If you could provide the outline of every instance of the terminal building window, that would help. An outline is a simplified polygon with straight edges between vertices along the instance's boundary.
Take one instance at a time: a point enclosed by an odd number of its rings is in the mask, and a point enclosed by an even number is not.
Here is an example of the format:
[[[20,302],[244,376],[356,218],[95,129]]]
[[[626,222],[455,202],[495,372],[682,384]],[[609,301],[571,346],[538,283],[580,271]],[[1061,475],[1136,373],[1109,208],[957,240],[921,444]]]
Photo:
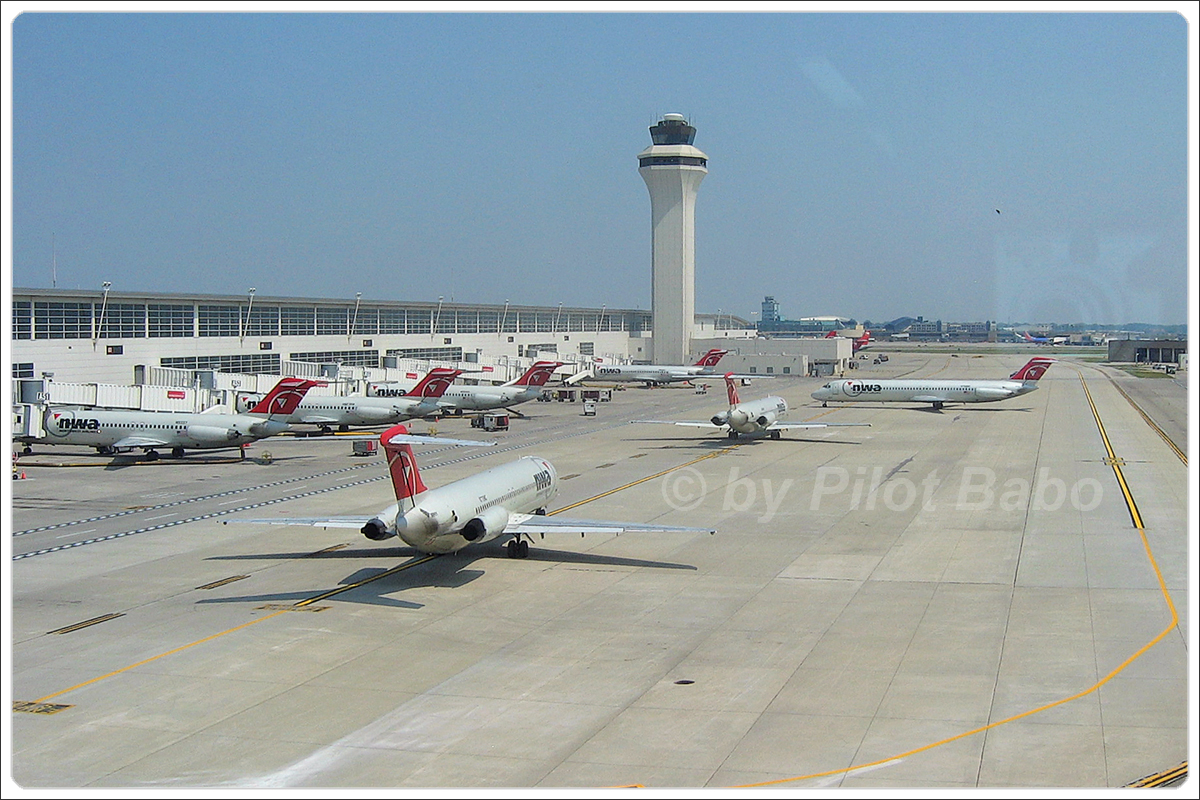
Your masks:
[[[192,337],[194,333],[194,307],[189,305],[150,304],[147,307],[149,337],[156,338]]]
[[[463,351],[462,347],[430,347],[422,348],[388,349],[386,356],[399,358],[429,360],[438,360],[456,362],[462,361]]]
[[[279,354],[257,354],[253,355],[205,356],[173,357],[160,359],[160,366],[167,368],[213,370],[221,372],[248,374],[267,374],[278,375],[281,371],[281,360]]]
[[[281,319],[281,334],[286,336],[291,335],[313,335],[315,331],[315,309],[311,307],[282,307],[280,311]]]
[[[99,338],[146,338],[146,306],[141,304],[119,304],[109,303],[104,307],[96,307],[97,316],[102,312],[104,317],[100,322]]]
[[[455,333],[474,333],[479,332],[479,325],[478,312],[474,311],[465,311],[461,310],[456,313],[457,322],[457,326],[456,330],[446,332]]]
[[[317,308],[316,313],[316,335],[349,335],[349,329],[348,308]]]
[[[382,335],[387,334],[402,334],[406,333],[406,328],[405,311],[401,310],[381,309],[378,314],[378,333]]]
[[[406,325],[408,334],[428,334],[432,333],[432,313],[428,310],[409,310],[407,313],[407,321]]]
[[[28,301],[13,301],[12,336],[13,339],[32,339],[32,303]]]
[[[280,331],[280,308],[269,307],[250,307],[248,316],[243,315],[245,329],[242,335],[256,337],[278,336]]]
[[[326,364],[340,364],[348,366],[356,366],[379,367],[379,352],[375,350],[355,350],[353,351],[329,351],[295,352],[290,354],[289,359],[293,361]]]
[[[199,305],[199,337],[236,337],[241,334],[240,323],[241,309],[235,306]]]
[[[378,310],[373,308],[365,309],[360,308],[352,317],[352,322],[353,334],[358,335],[373,335],[378,333],[379,315]]]
[[[91,338],[93,330],[92,302],[34,302],[34,330],[36,339],[60,339]]]
[[[34,365],[31,361],[27,363],[12,363],[12,378],[34,378]]]

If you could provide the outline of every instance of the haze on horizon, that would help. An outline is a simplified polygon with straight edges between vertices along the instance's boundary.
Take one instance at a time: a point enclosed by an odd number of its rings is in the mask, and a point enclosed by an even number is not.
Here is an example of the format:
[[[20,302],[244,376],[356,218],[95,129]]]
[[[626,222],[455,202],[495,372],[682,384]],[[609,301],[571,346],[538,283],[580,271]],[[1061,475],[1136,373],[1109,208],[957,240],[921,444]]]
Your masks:
[[[271,295],[410,300],[650,308],[650,204],[635,158],[650,143],[648,129],[663,113],[681,112],[698,128],[696,143],[710,158],[696,208],[696,310],[755,319],[764,295],[774,295],[784,318],[832,315],[884,321],[905,315],[960,321],[1183,324],[1189,319],[1189,17],[1179,13],[296,13],[51,13],[11,11],[13,89],[10,101],[11,287],[141,291]]]

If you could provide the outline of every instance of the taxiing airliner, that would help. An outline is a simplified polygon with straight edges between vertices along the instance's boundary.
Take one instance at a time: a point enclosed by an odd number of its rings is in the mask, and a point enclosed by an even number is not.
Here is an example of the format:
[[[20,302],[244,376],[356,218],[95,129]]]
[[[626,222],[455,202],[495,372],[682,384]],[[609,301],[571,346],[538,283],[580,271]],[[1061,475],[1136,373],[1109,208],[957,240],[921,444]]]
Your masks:
[[[608,364],[597,365],[592,369],[571,377],[568,382],[573,383],[586,379],[595,381],[643,383],[649,386],[668,383],[689,381],[699,377],[713,377],[717,375],[713,368],[728,351],[714,348],[705,353],[697,362],[689,366],[633,364],[622,365]]]
[[[830,401],[865,401],[931,403],[934,410],[939,410],[947,403],[970,403],[998,401],[1026,394],[1036,389],[1038,380],[1055,360],[1037,356],[1005,380],[886,379],[876,380],[838,379],[825,384],[810,395],[824,406]]]
[[[728,428],[727,437],[735,440],[740,434],[753,435],[767,435],[774,439],[780,439],[783,431],[794,429],[853,426],[869,426],[869,423],[828,423],[806,422],[788,423],[779,421],[788,413],[787,403],[782,397],[772,396],[745,402],[740,401],[733,373],[724,375],[730,408],[716,414],[708,421],[633,420],[634,423],[669,424],[681,426],[707,428],[714,426]]]
[[[262,399],[245,413],[147,411],[52,407],[46,409],[43,424],[44,436],[37,438],[19,438],[26,443],[25,453],[30,454],[32,444],[68,444],[94,447],[102,456],[140,448],[150,461],[159,458],[157,448],[170,448],[172,457],[181,458],[187,450],[237,447],[289,430],[288,419],[311,387],[327,385],[323,382],[289,377],[283,379]]]
[[[557,368],[563,365],[563,362],[551,361],[537,361],[523,374],[517,379],[498,386],[451,386],[443,394],[439,403],[440,408],[453,412],[490,410],[503,408],[511,410],[512,406],[532,400],[541,395],[542,389]]]
[[[290,424],[318,425],[324,433],[330,433],[335,425],[344,432],[351,426],[383,426],[439,413],[441,398],[462,370],[435,367],[416,386],[397,396],[306,396],[287,419]],[[251,396],[244,395],[238,399],[242,405]]]
[[[619,533],[627,531],[715,533],[710,529],[558,518],[546,513],[546,506],[558,493],[558,476],[551,463],[539,457],[527,456],[430,490],[422,481],[411,445],[415,443],[495,444],[410,435],[405,425],[396,425],[380,436],[397,502],[370,517],[236,519],[229,522],[323,527],[358,528],[369,540],[382,541],[396,537],[423,553],[445,554],[507,535],[507,555],[512,558],[526,558],[533,533]]]

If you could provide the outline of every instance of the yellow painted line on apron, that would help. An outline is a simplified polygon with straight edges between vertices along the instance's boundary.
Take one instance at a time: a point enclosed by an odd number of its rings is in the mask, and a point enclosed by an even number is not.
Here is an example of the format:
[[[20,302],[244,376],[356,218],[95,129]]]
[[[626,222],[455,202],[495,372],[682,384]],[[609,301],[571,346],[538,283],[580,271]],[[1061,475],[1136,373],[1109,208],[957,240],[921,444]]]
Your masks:
[[[1149,544],[1137,509],[1120,469],[1120,460],[1113,451],[1096,408],[1081,374],[1080,379],[1097,425],[1107,454],[1106,462],[1112,466],[1124,493],[1149,562],[1171,615],[1170,623],[1154,638],[1130,656],[1102,679],[1090,687],[1070,696],[977,728],[886,758],[849,767],[770,781],[735,786],[730,788],[746,788],[761,787],[831,776],[882,765],[924,752],[935,748],[1056,707],[1096,692],[1174,630],[1178,624],[1178,614]]]
[[[106,679],[117,676],[171,655],[177,654],[196,646],[215,640],[224,636],[247,628],[293,610],[307,606],[315,602],[366,584],[411,567],[428,562],[438,556],[430,555],[410,561],[367,579],[336,589],[296,603],[291,606],[277,610],[265,616],[211,635],[190,643],[159,654],[122,668],[42,697],[32,702],[40,704],[49,700],[94,684]]]
[[[654,474],[580,501],[548,513],[547,516],[553,516],[603,498],[666,475],[674,471],[687,467],[705,460],[714,458],[733,451],[742,445],[735,444],[667,469]]]

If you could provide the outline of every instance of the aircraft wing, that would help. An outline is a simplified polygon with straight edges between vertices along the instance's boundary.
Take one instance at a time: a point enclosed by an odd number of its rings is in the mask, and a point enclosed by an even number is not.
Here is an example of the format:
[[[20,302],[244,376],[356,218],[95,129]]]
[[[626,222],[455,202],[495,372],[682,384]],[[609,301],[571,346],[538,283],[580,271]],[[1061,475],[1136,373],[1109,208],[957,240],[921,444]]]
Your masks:
[[[712,534],[716,531],[711,529],[634,523],[573,519],[554,517],[548,515],[512,514],[504,532],[510,534],[579,533],[615,533],[640,531],[645,532],[707,533]]]
[[[836,427],[857,426],[870,426],[871,423],[798,423],[777,422],[769,426],[766,430],[779,430]]]
[[[341,517],[271,518],[264,518],[250,519],[242,518],[223,520],[223,524],[235,523],[242,524],[260,524],[303,526],[327,528],[347,528],[360,529],[373,518],[365,515],[360,517]]]
[[[955,402],[944,397],[931,394],[924,395],[919,395],[908,398],[909,401],[914,402],[925,402],[936,403]]]
[[[161,447],[170,445],[171,442],[161,437],[152,437],[144,435],[130,435],[110,445],[115,449],[138,447]]]

